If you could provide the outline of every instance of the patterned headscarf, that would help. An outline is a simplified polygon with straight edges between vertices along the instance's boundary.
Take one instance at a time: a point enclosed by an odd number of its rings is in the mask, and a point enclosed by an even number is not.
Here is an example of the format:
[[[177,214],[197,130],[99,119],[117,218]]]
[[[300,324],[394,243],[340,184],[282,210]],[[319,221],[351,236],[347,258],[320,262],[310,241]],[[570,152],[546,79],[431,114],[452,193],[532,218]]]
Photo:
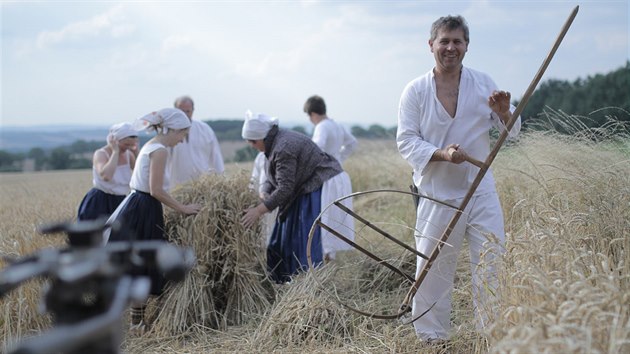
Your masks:
[[[138,119],[134,124],[137,129],[142,130],[157,130],[161,128],[163,133],[166,133],[170,129],[178,130],[188,128],[191,126],[191,122],[184,112],[176,108],[164,108],[156,112],[152,112]]]
[[[243,139],[248,140],[260,140],[264,139],[273,126],[279,124],[278,118],[269,116],[264,114],[253,114],[249,109],[246,113],[246,118],[242,130],[242,135]]]

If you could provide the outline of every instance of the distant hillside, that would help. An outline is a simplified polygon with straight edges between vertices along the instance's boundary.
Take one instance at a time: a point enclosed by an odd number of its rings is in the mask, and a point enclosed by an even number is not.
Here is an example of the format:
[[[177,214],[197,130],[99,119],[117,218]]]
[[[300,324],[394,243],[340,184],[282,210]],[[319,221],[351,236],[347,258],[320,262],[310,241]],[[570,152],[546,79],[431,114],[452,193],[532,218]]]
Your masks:
[[[88,142],[98,142],[104,145],[109,128],[104,126],[79,126],[66,125],[62,126],[20,127],[2,127],[0,130],[0,149],[12,153],[24,153],[33,148],[40,148],[44,150],[50,150],[62,146],[68,146],[80,140]],[[227,141],[242,142],[241,131],[244,120],[230,119],[223,119],[205,121],[214,131],[220,141]],[[149,133],[140,133],[141,140],[146,140],[152,135]]]
[[[240,120],[235,119],[233,120],[220,120],[204,121],[210,126],[217,136],[218,140],[242,140],[241,133],[242,127],[244,122],[241,118]]]
[[[56,127],[27,128],[19,127],[3,127],[0,131],[0,150],[12,152],[26,152],[33,148],[38,147],[45,150],[64,145],[69,145],[78,140],[91,141],[101,141],[105,142],[108,131],[108,127],[76,127],[68,126],[63,129]]]

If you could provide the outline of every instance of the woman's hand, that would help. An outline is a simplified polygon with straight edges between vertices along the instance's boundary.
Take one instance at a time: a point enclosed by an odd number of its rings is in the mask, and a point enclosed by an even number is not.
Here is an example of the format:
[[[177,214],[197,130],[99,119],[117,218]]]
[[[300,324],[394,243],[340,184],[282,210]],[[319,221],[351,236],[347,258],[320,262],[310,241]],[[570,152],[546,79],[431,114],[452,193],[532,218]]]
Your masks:
[[[249,228],[253,226],[263,214],[269,211],[263,203],[261,203],[255,207],[251,207],[244,211],[244,214],[241,219],[241,223],[246,227]]]
[[[114,136],[110,134],[109,136],[108,134],[107,141],[108,145],[111,149],[113,153],[119,153],[120,149],[118,140],[116,140]]]
[[[202,207],[200,204],[186,204],[188,205],[183,205],[180,211],[181,212],[184,214],[189,215],[193,215],[198,213]]]

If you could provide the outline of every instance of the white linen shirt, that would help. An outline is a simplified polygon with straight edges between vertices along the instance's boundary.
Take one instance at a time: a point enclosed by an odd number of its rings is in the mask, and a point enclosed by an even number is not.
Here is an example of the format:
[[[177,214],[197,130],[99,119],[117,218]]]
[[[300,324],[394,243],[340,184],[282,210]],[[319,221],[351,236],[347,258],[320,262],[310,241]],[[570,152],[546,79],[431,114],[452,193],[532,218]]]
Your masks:
[[[218,140],[214,132],[207,123],[196,120],[192,120],[190,129],[186,139],[172,148],[169,160],[171,188],[198,178],[203,174],[220,173],[224,173],[224,164]]]
[[[336,158],[341,163],[347,159],[356,148],[357,142],[356,138],[351,134],[341,125],[329,118],[325,118],[316,125],[315,125],[312,139],[323,151]]]
[[[464,67],[461,74],[457,109],[454,119],[449,115],[437,97],[435,80],[433,70],[410,82],[403,91],[399,106],[397,141],[399,151],[404,159],[414,168],[414,181],[421,194],[441,200],[455,200],[465,196],[478,173],[479,168],[467,162],[458,164],[442,161],[430,161],[434,152],[451,144],[457,144],[472,157],[484,162],[490,153],[489,131],[493,126],[503,132],[505,126],[488,105],[488,98],[497,87],[491,78],[486,74]],[[479,195],[495,191],[495,184],[492,171],[488,170],[474,194]],[[510,131],[509,137],[515,137],[521,129],[520,116]]]

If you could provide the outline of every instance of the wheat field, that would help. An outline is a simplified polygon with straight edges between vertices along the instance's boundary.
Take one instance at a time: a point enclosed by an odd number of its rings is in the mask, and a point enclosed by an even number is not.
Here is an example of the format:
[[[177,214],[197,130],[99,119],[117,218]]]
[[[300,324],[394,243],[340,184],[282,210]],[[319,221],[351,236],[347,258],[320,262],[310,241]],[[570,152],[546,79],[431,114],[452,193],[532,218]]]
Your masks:
[[[461,253],[453,300],[453,332],[446,346],[433,346],[420,342],[415,336],[412,326],[399,320],[381,320],[365,317],[347,309],[326,294],[318,280],[327,277],[325,267],[317,274],[310,272],[277,289],[274,302],[263,315],[253,316],[244,324],[220,330],[198,327],[176,336],[126,336],[122,350],[129,353],[275,352],[430,353],[630,353],[630,142],[628,136],[615,140],[587,135],[568,137],[550,133],[528,133],[501,150],[492,167],[505,215],[507,240],[499,271],[501,287],[494,310],[497,315],[484,330],[477,330],[473,321],[470,278],[465,252]],[[0,174],[0,251],[7,256],[24,256],[44,247],[61,246],[65,240],[59,236],[45,237],[37,234],[36,229],[41,224],[74,218],[78,203],[91,185],[91,171],[82,170],[17,174]],[[411,169],[397,153],[394,141],[361,141],[361,150],[344,163],[356,191],[383,189],[408,190]],[[3,350],[23,337],[39,333],[50,326],[50,318],[38,312],[42,281],[33,281],[25,284],[0,301],[0,334]],[[361,215],[384,224],[414,225],[411,198],[382,194],[355,201],[355,208]],[[229,164],[227,174],[249,173],[250,166],[245,164]],[[374,298],[387,304],[398,305],[397,300],[375,292]]]

